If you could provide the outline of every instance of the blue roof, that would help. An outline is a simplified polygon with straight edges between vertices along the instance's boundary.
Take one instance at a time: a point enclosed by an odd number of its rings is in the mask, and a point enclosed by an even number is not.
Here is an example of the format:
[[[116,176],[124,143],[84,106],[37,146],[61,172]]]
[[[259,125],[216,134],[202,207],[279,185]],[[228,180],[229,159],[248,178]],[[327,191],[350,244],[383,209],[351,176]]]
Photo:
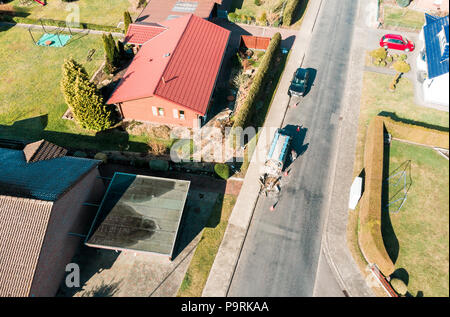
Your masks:
[[[436,17],[426,14],[425,13],[426,24],[423,28],[424,34],[426,52],[428,69],[428,78],[434,78],[449,72],[449,49],[448,45],[449,41],[449,16],[443,17]],[[442,46],[439,38],[439,34],[443,30],[445,44]]]
[[[73,157],[63,157],[40,161],[33,163],[26,163],[23,151],[0,148],[0,194],[5,195],[49,201],[55,201],[64,193],[79,179],[100,162],[98,161],[89,159]]]

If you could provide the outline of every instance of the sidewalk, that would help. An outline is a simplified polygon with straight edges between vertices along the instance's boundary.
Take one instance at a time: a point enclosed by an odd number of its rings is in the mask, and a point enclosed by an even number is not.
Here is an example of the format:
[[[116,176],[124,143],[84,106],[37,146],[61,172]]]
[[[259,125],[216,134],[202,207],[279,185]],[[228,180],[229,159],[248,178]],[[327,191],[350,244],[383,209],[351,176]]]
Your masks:
[[[280,127],[287,109],[286,95],[290,82],[290,76],[297,69],[300,60],[302,61],[309,44],[316,19],[323,0],[319,1],[312,1],[309,6],[301,28],[298,32],[292,50],[291,55],[287,63],[282,77],[263,129],[256,147],[241,190],[241,193],[238,198],[229,220],[228,226],[212,267],[202,295],[204,297],[223,297],[227,296],[228,291],[240,253],[242,248],[258,197],[260,186],[258,180],[262,166],[264,162],[257,159],[264,157],[270,145],[270,137],[260,137],[265,133],[270,134],[273,127]]]

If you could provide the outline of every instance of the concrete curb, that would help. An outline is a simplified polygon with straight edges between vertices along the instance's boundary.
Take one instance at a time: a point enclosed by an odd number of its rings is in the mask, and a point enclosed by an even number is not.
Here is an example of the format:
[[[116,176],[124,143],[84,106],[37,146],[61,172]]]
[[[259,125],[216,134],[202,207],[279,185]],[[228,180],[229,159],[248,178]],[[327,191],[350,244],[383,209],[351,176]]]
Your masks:
[[[249,166],[241,191],[231,215],[224,236],[202,293],[202,297],[223,297],[227,296],[229,289],[253,215],[254,209],[258,200],[259,194],[259,184],[258,179],[260,169],[263,163],[259,162],[257,158],[265,157],[266,152],[269,146],[270,137],[260,137],[258,141]],[[295,56],[299,57],[304,56],[308,47],[313,29],[323,0],[318,1],[311,1],[309,5],[304,19],[293,46],[290,60],[286,64],[285,69],[280,82],[290,80],[291,73],[288,69],[298,67],[293,64],[298,64],[298,60],[295,60]],[[285,111],[288,105],[282,105],[276,106],[277,95],[283,93],[278,90],[273,101],[260,135],[271,132],[269,127],[280,127],[283,121]]]

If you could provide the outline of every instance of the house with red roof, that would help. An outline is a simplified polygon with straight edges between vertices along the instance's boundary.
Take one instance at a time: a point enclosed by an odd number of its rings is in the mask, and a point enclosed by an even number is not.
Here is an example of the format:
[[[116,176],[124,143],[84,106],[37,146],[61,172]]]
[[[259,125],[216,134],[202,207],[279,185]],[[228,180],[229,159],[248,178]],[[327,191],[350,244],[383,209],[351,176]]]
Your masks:
[[[149,40],[135,39],[142,42],[142,46],[136,55],[107,102],[109,104],[115,104],[124,120],[132,120],[177,126],[192,127],[199,126],[200,120],[207,112],[218,74],[220,70],[230,35],[230,31],[192,14],[188,14],[178,18],[164,21],[160,23],[159,33],[152,36]]]

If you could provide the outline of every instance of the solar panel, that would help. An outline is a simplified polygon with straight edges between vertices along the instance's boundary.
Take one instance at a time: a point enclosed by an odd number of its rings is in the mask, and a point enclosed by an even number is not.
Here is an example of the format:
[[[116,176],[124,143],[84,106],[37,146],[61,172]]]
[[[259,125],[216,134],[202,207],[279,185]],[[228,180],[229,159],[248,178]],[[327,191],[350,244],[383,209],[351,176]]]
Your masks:
[[[198,4],[198,2],[190,2],[178,1],[173,8],[172,11],[177,12],[193,13],[196,11]]]

